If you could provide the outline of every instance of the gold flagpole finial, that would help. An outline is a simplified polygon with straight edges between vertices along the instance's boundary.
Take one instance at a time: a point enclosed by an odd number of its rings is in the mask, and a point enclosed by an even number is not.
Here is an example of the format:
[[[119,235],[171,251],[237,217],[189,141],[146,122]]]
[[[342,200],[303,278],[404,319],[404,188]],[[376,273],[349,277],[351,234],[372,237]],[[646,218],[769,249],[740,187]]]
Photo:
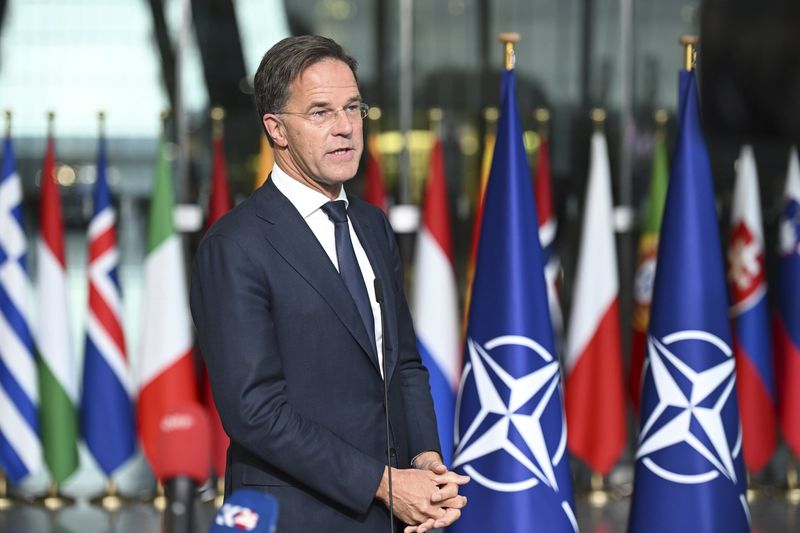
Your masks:
[[[160,117],[162,128],[162,137],[166,138],[167,126],[168,121],[170,113],[169,109],[165,109],[160,112]]]
[[[507,72],[515,68],[515,58],[514,45],[521,40],[520,34],[515,32],[503,32],[498,35],[498,40],[504,44],[504,52],[505,54],[504,67]]]
[[[102,110],[98,112],[99,132],[102,137],[105,133],[105,120],[106,116],[105,112]]]
[[[593,128],[595,132],[602,132],[606,121],[607,115],[604,109],[597,107],[599,108],[593,108],[590,112],[590,118],[593,124]]]
[[[668,112],[664,109],[657,109],[654,114],[654,119],[656,126],[656,130],[655,132],[656,138],[664,138],[666,134],[666,128],[668,120]]]
[[[488,124],[492,124],[496,123],[499,118],[499,112],[498,108],[494,107],[485,108],[483,113],[484,119]]]
[[[694,70],[696,63],[696,49],[699,39],[697,35],[684,35],[679,38],[680,44],[684,46],[684,67],[686,71],[690,71]]]
[[[437,137],[441,137],[442,135],[443,115],[444,117],[443,109],[439,107],[434,107],[429,109],[428,114],[430,129]]]
[[[5,113],[6,127],[6,134],[9,138],[11,134],[12,113],[10,109],[6,109],[4,115]]]
[[[223,120],[224,122],[225,112],[223,108],[219,106],[211,107],[210,113],[210,117],[212,121],[212,136],[217,139],[223,135],[224,125]]]
[[[382,115],[382,111],[380,107],[376,106],[370,106],[367,117],[370,120],[376,123],[379,121]]]
[[[48,127],[48,135],[52,137],[54,126],[55,113],[52,110],[47,112],[46,117],[47,115]]]
[[[549,133],[550,119],[551,117],[549,109],[542,107],[537,107],[533,113],[534,119],[537,123],[540,137],[545,138],[549,137]]]

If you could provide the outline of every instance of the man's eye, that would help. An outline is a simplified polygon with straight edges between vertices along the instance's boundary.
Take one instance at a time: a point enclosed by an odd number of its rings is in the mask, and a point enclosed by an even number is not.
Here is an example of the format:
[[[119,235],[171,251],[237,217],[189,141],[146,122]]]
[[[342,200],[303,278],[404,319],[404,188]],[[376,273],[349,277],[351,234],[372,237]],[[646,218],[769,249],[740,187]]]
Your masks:
[[[331,112],[328,110],[318,110],[310,113],[311,118],[316,121],[322,121],[326,120],[329,116]]]
[[[346,107],[346,112],[349,114],[355,114],[360,113],[360,104],[354,103],[355,104],[351,104]]]

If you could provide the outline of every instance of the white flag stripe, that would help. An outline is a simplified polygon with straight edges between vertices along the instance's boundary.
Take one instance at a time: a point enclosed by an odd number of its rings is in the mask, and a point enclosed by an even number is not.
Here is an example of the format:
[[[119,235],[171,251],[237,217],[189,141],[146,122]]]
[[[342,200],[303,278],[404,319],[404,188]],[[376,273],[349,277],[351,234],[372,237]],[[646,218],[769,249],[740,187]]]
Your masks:
[[[88,237],[90,241],[94,238],[102,234],[114,225],[116,221],[114,210],[109,207],[107,207],[91,219],[88,229]]]
[[[455,392],[459,376],[458,360],[459,344],[459,329],[457,312],[453,305],[458,299],[456,282],[449,260],[427,229],[423,227],[420,231],[417,252],[420,261],[417,265],[413,300],[415,305],[414,320],[417,335],[423,344],[429,350]]]
[[[756,239],[759,244],[759,248],[763,250],[763,232],[760,217],[761,208],[756,163],[751,145],[744,145],[741,149],[740,156],[736,163],[736,178],[734,189],[732,211],[732,222],[743,221],[751,233]]]
[[[62,267],[45,242],[40,238],[38,244],[38,264],[39,328],[37,337],[41,357],[65,392],[72,403],[76,404],[78,400],[77,378],[71,353],[71,345],[70,326],[67,319],[69,315],[66,288],[66,276]]]
[[[7,322],[4,315],[0,312],[0,357],[7,368],[28,397],[32,399],[35,405],[38,401],[38,383],[36,379],[37,371],[34,356],[20,340],[16,333]]]
[[[0,229],[0,244],[8,257],[18,258],[25,253],[27,246],[25,234],[17,221],[11,213],[22,201],[18,175],[13,174],[0,184]]]
[[[118,290],[109,276],[109,272],[114,265],[118,264],[118,254],[115,247],[106,252],[89,265],[89,276],[92,282],[108,306],[119,318],[121,315],[122,304]]]
[[[134,389],[130,379],[126,360],[118,349],[116,344],[111,338],[93,313],[90,312],[87,323],[87,333],[90,338],[117,378],[122,384],[130,397],[134,397]]]
[[[25,318],[27,324],[30,325],[29,300],[28,298],[31,293],[30,282],[17,257],[7,261],[0,269],[0,282],[4,287],[13,306],[21,312]]]
[[[0,386],[0,413],[4,413],[0,420],[0,426],[6,439],[10,442],[11,446],[31,473],[35,472],[41,466],[41,445],[38,435],[32,431],[29,425],[20,415],[15,405],[6,394],[4,389]]]
[[[144,293],[143,310],[144,322],[141,348],[139,384],[141,389],[175,362],[192,347],[192,343],[186,281],[185,277],[182,245],[179,237],[173,234],[147,256],[144,272]]]
[[[615,240],[613,230],[613,202],[611,194],[611,180],[606,141],[603,133],[594,133],[591,142],[590,169],[586,194],[584,219],[573,293],[574,297],[571,310],[566,346],[566,358],[565,365],[568,373],[572,369],[595,333],[601,320],[617,296],[619,283],[617,272]]]

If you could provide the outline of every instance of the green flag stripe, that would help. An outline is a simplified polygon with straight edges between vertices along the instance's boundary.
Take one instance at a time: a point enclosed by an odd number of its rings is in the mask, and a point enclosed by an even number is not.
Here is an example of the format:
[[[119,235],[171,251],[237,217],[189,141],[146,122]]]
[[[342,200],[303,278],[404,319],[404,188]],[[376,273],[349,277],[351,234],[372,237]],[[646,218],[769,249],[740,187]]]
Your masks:
[[[170,167],[170,163],[166,157],[166,144],[162,138],[160,142],[155,171],[155,181],[149,218],[147,254],[149,254],[169,237],[175,233],[172,215],[174,204],[173,186]]]
[[[648,204],[644,219],[643,233],[648,233],[659,234],[668,183],[668,173],[667,152],[663,135],[657,135],[654,146],[650,188],[648,198]]]
[[[73,404],[61,385],[45,362],[40,357],[39,362],[39,385],[42,392],[41,401],[40,420],[45,461],[50,471],[53,481],[59,484],[63,483],[77,468],[78,464],[77,439],[77,417]]]

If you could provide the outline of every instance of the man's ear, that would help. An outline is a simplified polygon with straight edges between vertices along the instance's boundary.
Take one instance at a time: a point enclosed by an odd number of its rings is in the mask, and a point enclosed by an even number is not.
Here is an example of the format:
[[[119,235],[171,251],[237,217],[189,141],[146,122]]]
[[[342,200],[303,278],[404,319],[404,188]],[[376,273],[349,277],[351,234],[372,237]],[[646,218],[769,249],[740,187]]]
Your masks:
[[[270,113],[266,113],[262,118],[263,125],[276,146],[284,148],[288,145],[288,141],[284,124],[278,119],[277,115]]]

